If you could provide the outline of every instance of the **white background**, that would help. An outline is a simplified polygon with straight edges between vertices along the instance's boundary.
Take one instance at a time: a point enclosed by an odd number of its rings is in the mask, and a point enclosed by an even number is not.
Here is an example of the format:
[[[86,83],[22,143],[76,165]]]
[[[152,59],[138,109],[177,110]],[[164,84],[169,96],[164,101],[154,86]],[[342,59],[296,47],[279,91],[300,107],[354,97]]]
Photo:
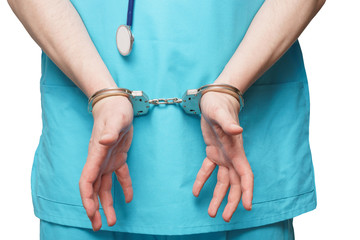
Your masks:
[[[318,206],[316,210],[298,217],[294,221],[295,232],[297,240],[328,239],[360,239],[359,229],[360,201],[360,138],[360,73],[360,1],[356,0],[339,1],[328,0],[323,8],[300,37],[309,82],[311,106],[310,129],[310,142],[315,170],[318,199]],[[0,1],[0,100],[0,154],[1,158],[0,181],[1,230],[0,239],[39,239],[39,220],[34,216],[30,188],[30,176],[33,158],[41,132],[41,113],[39,83],[40,77],[40,49],[28,34],[5,1]]]

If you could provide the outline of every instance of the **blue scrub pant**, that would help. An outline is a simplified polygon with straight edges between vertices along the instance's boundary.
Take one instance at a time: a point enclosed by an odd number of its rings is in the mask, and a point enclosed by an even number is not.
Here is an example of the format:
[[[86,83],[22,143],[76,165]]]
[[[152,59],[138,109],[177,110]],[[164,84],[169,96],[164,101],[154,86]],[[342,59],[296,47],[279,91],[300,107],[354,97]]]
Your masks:
[[[129,240],[226,240],[294,240],[294,232],[292,219],[258,227],[237,230],[225,231],[206,233],[186,235],[153,235],[129,233],[106,231],[101,231],[95,232],[90,229],[71,227],[52,223],[41,220],[40,223],[40,239],[43,240],[113,240],[122,240],[124,239]]]

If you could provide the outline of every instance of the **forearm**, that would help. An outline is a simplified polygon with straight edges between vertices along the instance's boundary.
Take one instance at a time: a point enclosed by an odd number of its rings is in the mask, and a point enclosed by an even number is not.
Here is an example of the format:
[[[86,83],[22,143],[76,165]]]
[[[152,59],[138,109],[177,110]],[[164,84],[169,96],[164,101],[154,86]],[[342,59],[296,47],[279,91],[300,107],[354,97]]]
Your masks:
[[[88,97],[96,91],[106,87],[116,87],[116,84],[107,68],[102,60],[91,39],[78,13],[69,0],[29,0],[25,1],[19,0],[8,0],[9,4],[16,15],[34,40],[50,58]]]
[[[255,16],[250,26],[242,41],[218,78],[215,82],[227,83],[235,86],[244,93],[255,81],[279,59],[289,48],[294,43],[301,33],[324,4],[326,0],[266,0]]]

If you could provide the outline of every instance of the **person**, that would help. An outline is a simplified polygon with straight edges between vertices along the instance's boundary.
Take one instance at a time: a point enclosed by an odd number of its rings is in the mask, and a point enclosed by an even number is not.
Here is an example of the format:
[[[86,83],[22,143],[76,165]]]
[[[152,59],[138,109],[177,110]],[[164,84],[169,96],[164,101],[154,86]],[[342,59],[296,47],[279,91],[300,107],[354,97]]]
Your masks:
[[[130,56],[120,56],[115,42],[116,30],[126,17],[127,1],[32,0],[26,1],[8,0],[10,6],[31,36],[42,49],[40,86],[43,128],[35,154],[32,172],[32,193],[35,215],[40,218],[40,239],[156,239],[161,238],[202,239],[294,239],[292,218],[316,208],[316,194],[311,153],[309,143],[309,113],[310,105],[307,79],[298,38],[300,34],[322,7],[325,0],[185,1],[135,1],[132,31],[136,39]],[[186,89],[195,89],[210,83],[230,84],[242,92],[245,104],[243,110],[233,96],[219,92],[207,92],[200,98],[201,118],[187,114],[176,104],[152,106],[147,115],[134,117],[132,104],[126,96],[104,97],[93,106],[92,115],[88,113],[88,99],[100,89],[119,87],[142,91],[152,98],[180,97]]]

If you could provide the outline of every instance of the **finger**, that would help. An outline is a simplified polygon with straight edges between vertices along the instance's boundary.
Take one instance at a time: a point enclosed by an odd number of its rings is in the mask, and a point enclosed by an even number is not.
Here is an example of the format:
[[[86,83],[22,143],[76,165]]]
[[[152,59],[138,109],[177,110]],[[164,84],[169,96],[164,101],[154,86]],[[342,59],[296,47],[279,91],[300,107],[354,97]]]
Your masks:
[[[92,226],[94,231],[97,231],[101,229],[102,223],[101,217],[99,209],[99,203],[98,194],[99,193],[95,192],[93,198],[95,203],[95,207],[96,209],[94,218],[92,220]]]
[[[98,210],[99,209],[97,195],[94,190],[93,182],[96,180],[97,176],[98,169],[93,165],[88,162],[87,162],[84,167],[82,174],[80,178],[79,185],[80,193],[83,205],[86,211],[86,213],[92,224],[94,231],[95,231],[101,228],[101,219],[100,214]]]
[[[99,177],[98,177],[93,185],[93,189],[95,194],[98,195],[101,185],[102,179],[101,174],[99,174]]]
[[[228,112],[225,108],[218,108],[214,113],[214,119],[213,119],[216,123],[220,125],[224,132],[228,135],[237,135],[243,132],[243,128],[238,124],[238,119],[234,119],[234,116]]]
[[[99,143],[105,145],[110,146],[115,144],[120,140],[119,136],[121,132],[126,132],[130,129],[131,121],[131,117],[130,117],[125,114],[122,115],[118,116],[117,116],[113,118],[107,119],[101,132],[99,139]]]
[[[229,179],[228,170],[226,167],[220,166],[219,167],[217,178],[217,183],[214,190],[213,197],[211,201],[208,209],[208,213],[211,217],[215,217],[220,206],[226,194],[229,187]]]
[[[113,226],[116,222],[116,218],[115,211],[113,205],[113,199],[111,191],[112,183],[112,173],[107,173],[102,176],[101,186],[100,188],[99,195],[101,203],[102,206],[109,226]]]
[[[254,182],[254,177],[252,172],[249,173],[242,176],[241,177],[241,190],[243,194],[242,195],[242,202],[245,209],[249,211],[252,209],[253,192]]]
[[[99,231],[101,229],[102,225],[101,216],[99,211],[98,209],[95,213],[95,215],[92,221],[92,225],[93,231]]]
[[[249,163],[246,157],[244,152],[242,152],[239,157],[238,157],[233,161],[233,165],[237,173],[240,177],[241,184],[242,198],[242,202],[245,209],[250,211],[252,207],[253,192],[254,182],[254,176]]]
[[[226,205],[222,216],[225,221],[228,222],[230,221],[234,213],[237,208],[241,198],[241,191],[240,178],[237,174],[235,170],[232,168],[229,169],[230,186],[230,190],[228,196],[228,200],[227,205]]]
[[[92,135],[89,142],[88,155],[87,159],[85,164],[79,181],[79,185],[80,193],[83,205],[86,211],[87,215],[90,220],[92,224],[93,230],[96,231],[100,229],[102,224],[100,215],[99,208],[98,194],[97,194],[100,182],[99,179],[101,168],[102,162],[106,159],[108,148],[98,143],[98,137],[100,133],[103,122],[97,120],[94,124]]]
[[[92,227],[94,231],[96,231],[100,229],[102,225],[101,218],[99,210],[99,205],[97,195],[93,193],[92,196],[88,197],[82,197],[82,202],[85,209],[88,217],[92,224]]]
[[[212,173],[216,166],[217,165],[206,157],[204,160],[202,165],[196,177],[196,179],[193,186],[193,195],[197,197],[198,197],[201,190],[207,180]]]
[[[100,187],[101,181],[100,175],[102,163],[106,158],[108,148],[100,145],[95,139],[98,139],[99,132],[98,128],[94,127],[93,134],[91,139],[89,143],[89,147],[87,160],[83,170],[80,182],[80,192],[82,196],[83,201],[83,205],[92,224],[93,231],[99,231],[102,225],[101,216],[99,211],[99,207],[98,192]]]
[[[115,173],[119,182],[122,187],[124,194],[126,204],[127,203],[131,202],[131,201],[133,197],[133,193],[132,182],[130,176],[128,167],[127,163],[126,163],[116,170],[115,169]]]

